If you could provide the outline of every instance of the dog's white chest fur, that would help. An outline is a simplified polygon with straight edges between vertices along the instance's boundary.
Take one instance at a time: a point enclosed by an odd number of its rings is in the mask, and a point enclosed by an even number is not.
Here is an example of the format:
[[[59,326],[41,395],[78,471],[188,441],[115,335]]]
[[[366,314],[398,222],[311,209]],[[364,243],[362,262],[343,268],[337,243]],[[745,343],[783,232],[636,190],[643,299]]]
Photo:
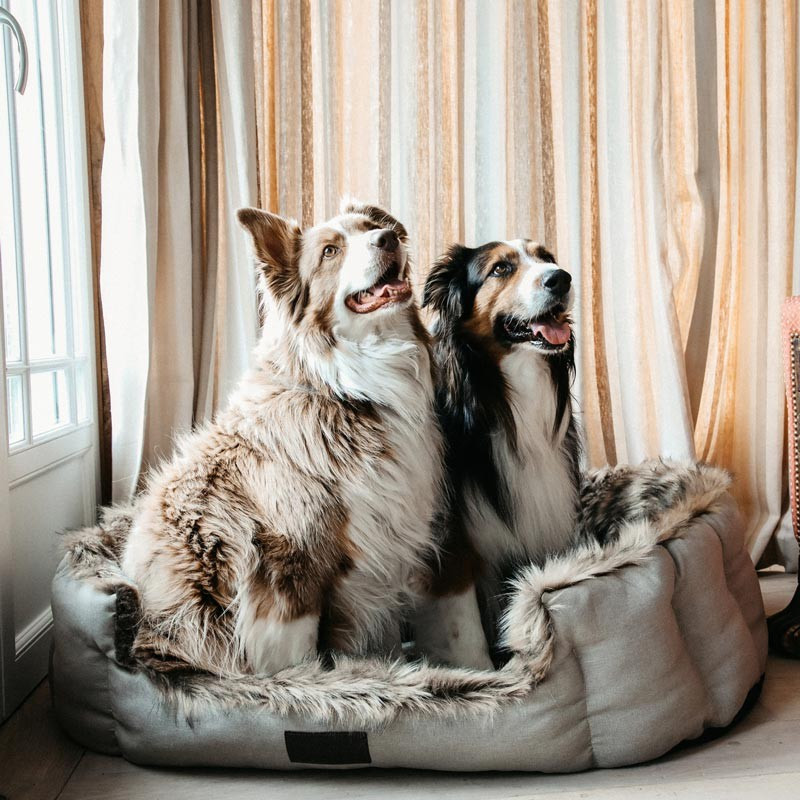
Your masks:
[[[367,467],[361,477],[342,488],[349,514],[348,535],[358,555],[352,571],[337,585],[335,603],[349,612],[354,640],[350,649],[361,650],[373,647],[380,641],[390,645],[387,635],[397,640],[399,633],[397,611],[419,591],[418,581],[433,547],[431,523],[441,500],[441,474],[442,442],[433,407],[433,386],[428,352],[425,348],[408,342],[390,342],[373,350],[350,354],[354,361],[346,366],[355,374],[359,372],[369,398],[375,403],[386,435],[386,457]]]
[[[493,454],[499,476],[507,485],[510,504],[510,524],[505,523],[481,494],[470,492],[467,498],[468,522],[472,541],[482,557],[489,565],[502,566],[511,559],[528,561],[562,549],[567,545],[574,529],[576,508],[576,490],[568,456],[561,445],[569,421],[567,412],[557,435],[553,435],[556,406],[556,398],[548,367],[542,358],[527,350],[517,349],[502,361],[501,367],[509,388],[509,398],[516,427],[516,452],[510,447],[505,431],[497,431],[493,437]]]

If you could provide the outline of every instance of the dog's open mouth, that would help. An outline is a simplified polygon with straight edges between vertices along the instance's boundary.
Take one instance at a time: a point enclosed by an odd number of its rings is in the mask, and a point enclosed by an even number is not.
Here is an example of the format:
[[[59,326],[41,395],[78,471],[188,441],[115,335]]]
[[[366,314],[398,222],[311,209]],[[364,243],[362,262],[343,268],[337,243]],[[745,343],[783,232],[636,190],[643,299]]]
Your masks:
[[[537,317],[525,320],[514,317],[507,317],[502,320],[502,331],[509,342],[514,343],[528,342],[538,349],[546,353],[553,354],[563,352],[569,348],[571,340],[571,321],[563,307],[556,307],[545,314]]]
[[[409,299],[412,292],[408,280],[399,278],[399,265],[395,263],[388,267],[376,283],[367,289],[349,295],[345,301],[346,306],[355,313],[369,313],[387,305],[400,302]]]

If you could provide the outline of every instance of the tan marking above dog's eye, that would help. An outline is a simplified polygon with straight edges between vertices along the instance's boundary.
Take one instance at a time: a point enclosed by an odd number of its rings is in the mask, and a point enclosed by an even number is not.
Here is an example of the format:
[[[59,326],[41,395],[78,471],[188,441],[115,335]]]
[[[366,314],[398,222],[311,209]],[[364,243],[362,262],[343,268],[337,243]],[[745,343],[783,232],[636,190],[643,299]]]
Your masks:
[[[331,258],[336,255],[339,251],[338,247],[334,245],[328,244],[323,249],[322,254],[323,258]]]
[[[506,277],[512,274],[515,269],[514,265],[507,261],[501,261],[494,264],[490,273],[491,276],[496,277]]]

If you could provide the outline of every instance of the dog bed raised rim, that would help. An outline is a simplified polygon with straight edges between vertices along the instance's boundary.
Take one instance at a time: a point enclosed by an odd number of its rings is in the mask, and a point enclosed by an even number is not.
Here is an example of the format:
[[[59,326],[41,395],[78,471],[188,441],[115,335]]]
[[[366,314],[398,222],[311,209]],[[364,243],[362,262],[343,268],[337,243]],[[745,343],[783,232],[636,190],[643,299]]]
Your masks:
[[[112,512],[99,527],[67,535],[66,553],[53,582],[54,646],[50,677],[58,719],[71,736],[89,748],[144,764],[258,767],[279,769],[338,766],[560,772],[627,765],[658,757],[682,742],[731,724],[758,686],[765,667],[767,645],[763,606],[756,574],[743,542],[743,526],[723,472],[704,465],[658,462],[588,473],[583,490],[581,530],[571,551],[522,570],[515,581],[507,618],[507,640],[515,654],[501,671],[482,672],[376,659],[339,659],[333,667],[312,661],[273,676],[185,674],[138,663],[130,656],[138,619],[135,587],[120,573],[116,558],[130,519],[124,510]]]

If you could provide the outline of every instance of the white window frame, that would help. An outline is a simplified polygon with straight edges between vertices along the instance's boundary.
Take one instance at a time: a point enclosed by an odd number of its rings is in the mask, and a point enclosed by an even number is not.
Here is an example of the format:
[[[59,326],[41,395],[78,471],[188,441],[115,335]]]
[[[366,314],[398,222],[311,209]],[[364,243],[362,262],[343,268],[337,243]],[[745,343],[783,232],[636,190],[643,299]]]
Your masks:
[[[0,382],[0,722],[14,710],[46,673],[52,623],[50,608],[44,608],[34,617],[15,623],[15,590],[30,584],[49,585],[50,566],[32,567],[36,574],[28,574],[14,563],[15,551],[11,521],[15,511],[21,530],[16,531],[18,543],[27,537],[26,509],[14,505],[28,481],[58,480],[72,460],[81,462],[82,480],[68,488],[76,494],[82,520],[74,519],[67,527],[94,523],[100,480],[97,410],[89,191],[89,173],[85,129],[79,0],[19,0],[50,8],[52,25],[60,46],[52,68],[59,71],[61,93],[58,102],[64,115],[58,157],[61,210],[65,210],[61,239],[50,246],[61,248],[65,261],[65,287],[72,293],[66,308],[67,342],[72,349],[74,322],[85,325],[85,353],[77,354],[71,349],[57,359],[30,363],[23,352],[21,361],[6,365],[3,293],[0,281],[0,359],[4,373]],[[74,380],[70,392],[70,424],[33,438],[28,418],[25,443],[8,448],[6,374],[23,374],[27,382],[32,371],[64,366],[74,370],[80,362],[87,365],[86,399],[87,421],[78,421]],[[11,52],[11,65],[0,63],[0,91],[5,92],[14,83],[7,70],[17,71],[16,47],[4,24],[0,30],[5,39],[5,53]],[[57,520],[60,510],[56,504],[52,508],[55,527],[39,530],[38,536],[55,537],[56,530],[64,528]],[[21,252],[14,266],[19,280]],[[42,505],[49,503],[46,492],[40,496]],[[81,320],[71,319],[77,306]],[[0,5],[7,8],[8,0],[0,0]],[[0,114],[0,124],[8,123]]]
[[[4,393],[7,378],[17,375],[22,377],[24,437],[21,441],[8,446],[8,432],[3,440],[8,447],[8,473],[11,484],[30,474],[91,445],[96,418],[96,391],[91,342],[87,342],[83,353],[76,353],[74,318],[77,308],[89,324],[92,318],[92,303],[87,280],[74,280],[81,266],[91,263],[88,223],[87,186],[88,181],[80,51],[79,9],[75,0],[39,0],[42,7],[49,5],[53,14],[47,42],[43,42],[41,29],[25,33],[29,38],[35,34],[47,56],[43,61],[53,73],[41,78],[54,81],[63,91],[56,94],[54,113],[57,118],[70,119],[71,124],[64,125],[56,138],[58,177],[58,197],[54,198],[52,187],[48,185],[48,210],[52,209],[54,199],[58,201],[63,221],[61,241],[48,241],[48,253],[50,258],[56,247],[65,253],[64,282],[67,352],[56,357],[31,360],[28,355],[27,316],[20,207],[19,168],[16,146],[16,119],[12,113],[1,124],[8,124],[11,149],[12,204],[15,209],[16,269],[20,347],[20,361],[5,363]],[[63,368],[67,382],[68,409],[66,423],[34,436],[31,415],[31,374]],[[16,69],[16,55],[7,38],[5,69],[0,71],[11,99]],[[77,384],[81,368],[86,379],[85,395],[86,418],[78,419]],[[43,119],[46,112],[40,86],[29,82],[27,92],[37,92],[39,114]],[[84,334],[89,337],[93,330],[88,323]],[[8,7],[6,0],[0,0],[0,5]],[[81,124],[74,124],[78,115]]]

